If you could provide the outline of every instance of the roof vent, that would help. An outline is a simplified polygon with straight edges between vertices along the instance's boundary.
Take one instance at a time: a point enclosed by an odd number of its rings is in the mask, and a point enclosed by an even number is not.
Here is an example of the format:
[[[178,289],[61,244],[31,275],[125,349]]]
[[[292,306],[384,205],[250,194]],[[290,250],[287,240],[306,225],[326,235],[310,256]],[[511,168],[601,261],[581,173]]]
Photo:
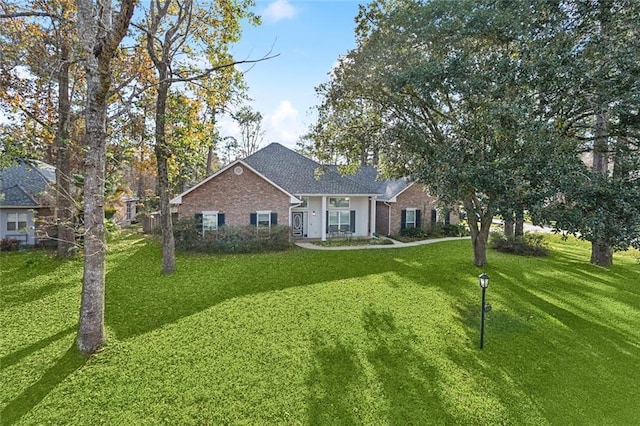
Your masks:
[[[243,172],[243,168],[239,166],[236,166],[234,169],[234,173],[237,175],[241,175]]]

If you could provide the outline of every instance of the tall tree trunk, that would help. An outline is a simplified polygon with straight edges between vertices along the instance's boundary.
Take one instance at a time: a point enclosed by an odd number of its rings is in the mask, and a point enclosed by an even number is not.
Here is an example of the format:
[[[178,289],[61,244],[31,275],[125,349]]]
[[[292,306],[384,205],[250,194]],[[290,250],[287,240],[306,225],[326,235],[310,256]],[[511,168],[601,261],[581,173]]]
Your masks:
[[[141,166],[138,170],[137,183],[137,187],[136,194],[140,201],[144,204],[145,195],[144,192],[144,175],[142,169],[142,165],[144,162],[144,148],[143,150],[144,142],[144,138],[142,138],[140,145],[140,156],[139,158]]]
[[[206,169],[205,174],[205,178],[212,174],[212,164],[214,156],[214,152],[216,143],[215,135],[216,117],[216,110],[212,108],[211,111],[211,120],[210,118],[212,128],[211,135],[211,143],[208,148]]]
[[[474,257],[474,266],[483,266],[487,264],[486,250],[490,228],[493,217],[493,212],[491,208],[482,209],[473,199],[468,199],[464,201],[464,206],[467,213],[468,223],[470,228]]]
[[[513,238],[514,236],[514,223],[513,216],[514,215],[510,214],[504,217],[504,233],[505,237],[509,238]]]
[[[595,265],[601,266],[608,267],[612,265],[613,254],[613,250],[610,245],[604,243],[600,240],[592,241],[591,259],[591,263]]]
[[[83,353],[92,353],[101,348],[104,342],[104,304],[105,258],[106,250],[104,236],[104,191],[106,136],[106,93],[110,83],[109,79],[103,82],[98,69],[98,61],[90,54],[87,64],[88,99],[86,117],[86,151],[84,163],[84,246],[84,271],[78,344],[79,350]]]
[[[609,154],[608,133],[608,121],[609,119],[607,111],[600,111],[596,116],[596,124],[594,145],[593,152],[593,173],[601,174],[608,177]],[[595,241],[592,241],[591,259],[591,263],[599,266],[610,267],[613,263],[613,250],[611,246],[600,237],[596,237]]]
[[[104,326],[105,259],[106,251],[104,236],[104,194],[107,106],[107,100],[111,84],[111,61],[122,39],[126,33],[134,8],[135,0],[122,0],[120,11],[113,22],[111,2],[100,2],[100,9],[90,0],[78,0],[78,32],[82,45],[87,86],[87,103],[85,115],[86,137],[84,196],[84,271],[80,311],[80,319],[77,343],[79,351],[84,354],[94,353],[102,347],[105,339]]]
[[[524,213],[522,208],[518,207],[515,214],[515,222],[514,235],[516,238],[519,237],[523,237],[524,235]]]
[[[146,197],[144,185],[144,172],[145,156],[147,143],[147,135],[145,123],[147,116],[147,106],[145,101],[142,108],[142,121],[139,127],[139,141],[138,145],[139,153],[139,159],[140,165],[137,169],[138,172],[137,177],[137,188],[136,193],[138,198],[142,205],[146,207]]]
[[[69,71],[70,67],[69,48],[64,41],[59,53],[61,61],[58,73],[58,126],[55,137],[56,153],[56,210],[57,236],[57,256],[61,258],[73,256],[76,250],[75,239],[75,234],[73,226],[74,202],[72,195],[69,126],[70,109],[69,88]]]
[[[208,149],[207,162],[206,166],[205,177],[207,177],[211,175],[212,171],[212,165],[214,154],[214,146],[210,146]]]
[[[170,207],[170,201],[168,169],[169,147],[167,146],[165,133],[166,113],[166,106],[169,90],[169,84],[167,79],[167,75],[160,70],[160,83],[158,87],[158,96],[156,104],[155,143],[155,152],[157,161],[158,179],[158,189],[160,197],[160,222],[162,234],[163,260],[163,265],[162,270],[164,274],[172,274],[175,270],[175,245]]]

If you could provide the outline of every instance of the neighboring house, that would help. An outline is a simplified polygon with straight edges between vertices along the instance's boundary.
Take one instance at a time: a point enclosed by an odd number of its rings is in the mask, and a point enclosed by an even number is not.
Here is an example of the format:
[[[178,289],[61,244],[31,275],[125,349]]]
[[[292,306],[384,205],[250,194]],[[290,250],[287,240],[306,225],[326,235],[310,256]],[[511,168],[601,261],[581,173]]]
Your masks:
[[[137,214],[137,206],[140,198],[134,196],[128,195],[122,195],[117,201],[114,206],[116,210],[115,217],[115,221],[118,225],[123,226],[128,226],[133,224],[138,223]]]
[[[36,230],[38,226],[36,218],[51,218],[53,214],[53,199],[51,189],[55,184],[55,167],[38,161],[27,161],[19,160],[17,164],[6,167],[0,171],[0,239],[10,239],[17,240],[26,245],[35,245],[38,241]]]
[[[254,225],[258,227],[268,227],[278,224],[290,225],[294,237],[321,239],[336,236],[370,236],[375,232],[386,235],[399,233],[402,227],[422,226],[427,223],[421,219],[427,211],[429,221],[435,208],[434,199],[416,185],[402,180],[376,181],[376,169],[367,166],[354,175],[341,175],[335,166],[324,166],[277,143],[273,143],[242,160],[235,161],[170,201],[177,206],[178,218],[196,217],[203,231],[212,231],[223,225]],[[458,221],[456,216],[451,222]]]

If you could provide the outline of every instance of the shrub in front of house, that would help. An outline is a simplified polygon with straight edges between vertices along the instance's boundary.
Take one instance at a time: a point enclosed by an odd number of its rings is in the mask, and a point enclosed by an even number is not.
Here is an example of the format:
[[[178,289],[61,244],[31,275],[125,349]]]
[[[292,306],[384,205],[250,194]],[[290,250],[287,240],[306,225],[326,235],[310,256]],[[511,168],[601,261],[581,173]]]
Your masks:
[[[4,239],[0,240],[0,251],[16,251],[19,249],[20,245],[20,241],[16,239]]]
[[[468,236],[469,232],[465,226],[461,224],[453,224],[437,223],[429,227],[426,231],[426,235],[430,238],[455,237],[459,237]]]
[[[438,236],[447,237],[459,237],[468,236],[469,234],[465,226],[460,224],[446,224],[438,223],[435,228],[435,232],[436,232]]]
[[[525,233],[523,237],[517,237],[505,236],[504,233],[496,232],[491,232],[489,240],[489,246],[497,251],[525,256],[544,257],[548,255],[548,251],[547,246],[544,240],[544,236],[540,234]]]
[[[419,227],[411,227],[409,228],[405,228],[401,229],[400,234],[400,236],[410,238],[414,238],[418,239],[422,238],[427,237],[427,232],[423,229]]]
[[[291,247],[290,238],[290,227],[283,225],[275,225],[268,228],[260,229],[253,225],[239,226],[224,225],[213,231],[208,231],[204,233],[196,227],[195,219],[184,219],[177,222],[174,226],[175,243],[178,248],[190,251],[213,253],[248,253],[270,251],[282,251]]]

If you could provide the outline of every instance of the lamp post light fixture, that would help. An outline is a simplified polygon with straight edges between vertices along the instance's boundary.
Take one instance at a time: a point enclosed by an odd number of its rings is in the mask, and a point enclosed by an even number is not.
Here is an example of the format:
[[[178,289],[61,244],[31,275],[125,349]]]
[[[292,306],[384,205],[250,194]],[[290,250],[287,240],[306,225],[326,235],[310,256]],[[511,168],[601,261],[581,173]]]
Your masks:
[[[479,280],[479,284],[482,290],[481,328],[480,331],[480,349],[483,349],[484,337],[484,328],[485,312],[489,312],[487,311],[490,310],[490,306],[486,310],[485,301],[485,296],[486,290],[489,284],[489,278],[486,273],[482,273],[478,278]]]

